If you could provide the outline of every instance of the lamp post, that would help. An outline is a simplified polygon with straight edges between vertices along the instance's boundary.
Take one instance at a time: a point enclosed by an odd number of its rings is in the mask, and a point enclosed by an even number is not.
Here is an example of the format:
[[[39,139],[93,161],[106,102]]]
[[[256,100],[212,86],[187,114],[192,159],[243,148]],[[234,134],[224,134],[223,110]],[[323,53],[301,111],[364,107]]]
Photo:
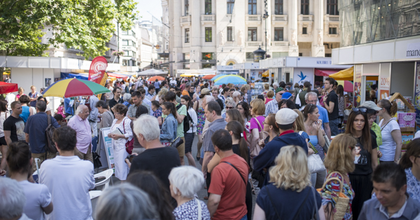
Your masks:
[[[254,62],[260,62],[258,61],[264,59],[266,52],[267,51],[262,50],[260,46],[259,47],[256,51],[253,52],[254,56]]]
[[[265,8],[265,12],[263,16],[263,18],[265,21],[265,51],[267,51],[267,45],[268,41],[267,36],[267,19],[269,16],[267,8],[267,0],[264,0]]]

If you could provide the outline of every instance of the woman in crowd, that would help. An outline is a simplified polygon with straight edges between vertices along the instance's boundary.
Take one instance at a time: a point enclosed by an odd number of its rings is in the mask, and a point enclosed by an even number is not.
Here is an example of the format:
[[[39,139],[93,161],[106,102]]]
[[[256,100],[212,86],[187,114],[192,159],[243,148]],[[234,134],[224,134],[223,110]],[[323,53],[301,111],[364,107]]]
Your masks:
[[[130,174],[127,179],[127,183],[128,182],[142,190],[147,193],[150,199],[152,204],[154,204],[161,220],[165,219],[169,220],[173,220],[174,218],[172,211],[174,208],[171,202],[171,198],[169,194],[169,189],[166,189],[162,183],[152,172],[148,171],[138,171]]]
[[[420,202],[420,139],[418,138],[417,138],[413,140],[407,145],[407,150],[406,152],[402,157],[400,161],[400,165],[405,169],[407,180],[407,192],[409,195],[411,197],[419,202]]]
[[[344,90],[343,85],[338,85],[337,88],[336,92],[338,97],[338,109],[339,117],[338,117],[340,120],[340,124],[342,124],[344,119],[344,112],[346,104],[345,105]]]
[[[194,102],[199,100],[200,99],[201,91],[201,87],[202,86],[198,85],[197,86],[195,89],[195,94],[194,92],[192,101],[194,104]]]
[[[108,104],[104,101],[101,100],[97,102],[95,107],[99,110],[98,111],[101,115],[101,119],[99,123],[98,124],[98,129],[102,128],[111,127],[114,119],[114,115],[110,112],[108,108],[109,108]]]
[[[130,105],[131,98],[131,94],[129,93],[124,93],[123,98],[123,104],[128,108]]]
[[[235,103],[235,105],[236,105],[241,102],[243,101],[243,97],[241,93],[242,92],[236,91],[234,93],[233,91],[232,97]]]
[[[207,207],[205,203],[195,198],[195,196],[202,187],[205,181],[203,175],[201,171],[194,167],[188,166],[180,166],[172,169],[169,175],[170,186],[171,196],[176,200],[178,205],[173,212],[176,220],[210,220],[210,214]]]
[[[96,207],[94,218],[98,220],[130,220],[134,219],[139,220],[159,220],[160,218],[157,212],[155,204],[153,204],[146,192],[128,183],[124,183],[118,185],[109,187],[103,192],[98,201]]]
[[[22,95],[21,97],[20,95],[19,102],[21,103],[22,109],[22,114],[21,112],[20,117],[24,120],[25,124],[28,118],[28,117],[33,115],[36,114],[36,109],[34,107],[30,106],[29,107],[30,99],[27,95]]]
[[[172,141],[177,137],[177,128],[178,124],[177,119],[177,112],[175,107],[173,103],[169,102],[164,102],[161,107],[162,107],[162,113],[167,116],[166,117],[163,122],[161,130],[160,139],[162,145],[166,146],[170,146]]]
[[[263,116],[265,113],[265,107],[264,102],[260,99],[254,99],[251,103],[251,114],[253,117],[246,125],[246,129],[250,135],[250,139],[248,141],[250,144],[250,149],[251,155],[252,157],[257,156],[259,152],[256,148],[259,143],[260,139],[259,133],[263,131],[264,127],[264,123],[265,117]]]
[[[188,164],[195,167],[195,161],[192,155],[192,146],[194,138],[196,132],[197,122],[197,115],[195,111],[192,107],[192,102],[190,97],[185,95],[181,97],[181,104],[186,106],[188,110],[188,114],[191,119],[190,125],[190,129],[189,130],[185,132],[185,156],[186,156],[188,160]]]
[[[268,83],[267,83],[265,84],[264,85],[264,90],[261,94],[265,97],[263,98],[267,98],[269,90],[269,86],[270,87]]]
[[[127,177],[129,169],[126,163],[125,164],[125,159],[128,155],[125,144],[133,138],[133,133],[130,125],[131,121],[127,116],[126,118],[127,107],[122,104],[116,104],[112,109],[114,113],[115,119],[114,119],[110,129],[111,133],[107,136],[113,139],[112,144],[114,153],[115,169],[115,177],[123,181],[125,181]]]
[[[245,124],[252,118],[250,111],[250,109],[249,104],[245,102],[242,102],[238,104],[237,103],[236,107],[240,113],[244,121],[244,125]]]
[[[25,193],[26,197],[26,202],[23,211],[30,219],[37,220],[44,220],[44,213],[47,214],[51,213],[53,210],[53,204],[51,199],[51,195],[47,187],[43,184],[37,184],[28,182],[28,178],[31,174],[33,162],[30,149],[28,144],[22,141],[18,141],[10,144],[7,156],[7,161],[9,169],[10,177],[11,178],[19,182],[23,189]]]
[[[267,92],[267,97],[265,99],[265,104],[266,104],[271,101],[273,100],[274,92],[271,90]]]
[[[205,93],[207,94],[200,94],[200,98],[195,101],[193,107],[196,112],[197,116],[197,133],[198,137],[197,146],[197,154],[196,156],[198,161],[200,158],[200,152],[203,139],[203,131],[204,125],[206,120],[205,113],[203,105],[203,97],[210,94],[210,91],[209,91]]]
[[[0,100],[0,146],[1,144],[0,148],[2,156],[2,157],[0,165],[0,171],[3,170],[5,170],[7,166],[6,159],[8,148],[5,138],[3,124],[6,119],[9,115],[7,109],[7,102],[4,100]]]
[[[151,108],[152,112],[152,115],[157,118],[159,122],[161,121],[162,113],[161,106],[160,108],[160,103],[157,101],[153,101],[151,102],[152,104]],[[164,89],[163,87],[161,91]],[[162,100],[163,102],[163,99],[159,99]]]
[[[269,136],[264,140],[264,144],[261,143],[262,146],[266,144],[272,140],[277,136],[279,135],[280,131],[276,122],[275,118],[275,114],[270,114],[265,118],[264,123],[264,131],[268,133]]]
[[[225,103],[225,107],[222,111],[222,118],[226,118],[226,112],[231,109],[235,109],[236,104],[235,103],[233,100],[233,98],[229,97],[227,99],[226,97]]]
[[[236,109],[230,109],[226,111],[226,115],[225,120],[228,124],[231,121],[236,121],[240,122],[244,127],[244,119],[242,117],[241,113]]]
[[[22,95],[26,95],[24,93],[24,89],[21,87],[19,87],[18,90],[18,94],[16,96],[16,100],[14,101],[19,101],[19,99]]]
[[[322,198],[322,202],[325,212],[326,219],[335,219],[334,217],[336,206],[341,190],[349,199],[348,207],[344,215],[343,219],[346,220],[352,219],[353,215],[351,206],[355,195],[350,182],[349,173],[353,172],[355,168],[354,161],[356,154],[356,147],[357,142],[355,138],[348,134],[340,134],[332,140],[327,154],[324,163],[329,172],[325,187],[322,188],[320,192]],[[337,178],[341,181],[335,180],[327,180],[333,178]],[[342,190],[340,187],[340,183],[342,183]]]
[[[353,108],[348,118],[345,133],[357,139],[356,150],[357,153],[354,162],[355,166],[355,170],[349,175],[352,186],[355,193],[355,196],[352,204],[353,218],[356,219],[359,215],[365,201],[371,198],[371,194],[373,189],[373,184],[370,177],[378,162],[377,157],[377,147],[376,140],[372,136],[371,131],[369,128],[367,116],[367,108],[360,107],[358,108]]]
[[[379,159],[381,163],[392,162],[398,163],[401,155],[402,142],[402,138],[400,129],[399,125],[393,117],[397,111],[397,104],[394,100],[392,103],[385,99],[381,99],[378,104],[377,103],[378,107],[382,108],[378,113],[379,116],[383,118],[379,123],[381,129],[382,141],[382,145],[379,146],[379,150],[380,150],[383,156]]]
[[[292,100],[288,99],[284,99],[280,101],[278,105],[279,107],[279,109],[285,108],[296,109],[295,103]]]
[[[254,213],[254,220],[261,220],[265,219],[269,220],[286,219],[312,219],[318,209],[320,219],[325,219],[324,215],[324,211],[321,198],[314,188],[310,186],[309,173],[307,162],[307,156],[305,151],[299,146],[283,146],[275,160],[276,164],[269,172],[270,178],[270,184],[263,187],[257,197]]]
[[[293,109],[298,115],[298,116],[295,121],[294,130],[294,131],[298,133],[305,139],[308,144],[309,142],[309,136],[306,132],[304,121],[304,115],[297,109]],[[308,149],[310,148],[309,146]]]

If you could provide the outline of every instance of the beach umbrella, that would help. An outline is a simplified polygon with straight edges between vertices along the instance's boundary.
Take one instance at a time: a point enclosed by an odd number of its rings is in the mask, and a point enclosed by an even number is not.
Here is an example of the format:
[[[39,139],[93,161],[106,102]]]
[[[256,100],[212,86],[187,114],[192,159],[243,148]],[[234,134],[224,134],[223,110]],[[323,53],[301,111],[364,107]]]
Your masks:
[[[12,83],[0,82],[0,94],[4,94],[18,91],[18,84],[14,83]]]
[[[242,77],[237,75],[224,75],[226,76],[219,77],[219,78],[215,80],[215,85],[219,85],[226,84],[230,83],[235,85],[238,84],[247,84],[246,80]]]
[[[158,81],[162,81],[166,79],[165,78],[160,76],[154,76],[150,78],[147,80],[151,82],[156,81],[157,78]]]
[[[108,89],[96,83],[91,81],[74,78],[72,79],[64,79],[56,82],[44,90],[43,95],[45,97],[64,97],[87,96],[111,92]]]
[[[227,76],[223,74],[219,74],[221,75],[217,75],[210,80],[213,81],[214,81],[223,76]]]
[[[215,77],[217,75],[212,74],[210,75],[206,75],[202,77],[202,79],[206,79],[209,80]]]

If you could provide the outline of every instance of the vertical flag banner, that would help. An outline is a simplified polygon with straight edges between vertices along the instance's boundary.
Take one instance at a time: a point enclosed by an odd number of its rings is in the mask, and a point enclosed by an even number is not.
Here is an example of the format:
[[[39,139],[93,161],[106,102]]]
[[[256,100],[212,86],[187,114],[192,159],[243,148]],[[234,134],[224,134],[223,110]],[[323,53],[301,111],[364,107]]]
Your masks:
[[[92,62],[89,71],[89,75],[88,80],[96,83],[100,84],[104,76],[106,69],[108,65],[107,59],[101,56],[97,56],[99,57],[95,57]]]

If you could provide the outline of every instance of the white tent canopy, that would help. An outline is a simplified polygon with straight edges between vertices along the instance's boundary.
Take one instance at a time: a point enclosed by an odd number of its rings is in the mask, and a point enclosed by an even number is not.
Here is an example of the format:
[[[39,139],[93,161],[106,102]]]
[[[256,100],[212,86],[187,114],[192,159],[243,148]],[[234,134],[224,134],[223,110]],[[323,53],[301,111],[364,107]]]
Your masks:
[[[143,75],[141,76],[150,75],[165,75],[168,73],[160,70],[152,69],[148,69],[150,70],[143,71],[137,74],[138,76]]]

